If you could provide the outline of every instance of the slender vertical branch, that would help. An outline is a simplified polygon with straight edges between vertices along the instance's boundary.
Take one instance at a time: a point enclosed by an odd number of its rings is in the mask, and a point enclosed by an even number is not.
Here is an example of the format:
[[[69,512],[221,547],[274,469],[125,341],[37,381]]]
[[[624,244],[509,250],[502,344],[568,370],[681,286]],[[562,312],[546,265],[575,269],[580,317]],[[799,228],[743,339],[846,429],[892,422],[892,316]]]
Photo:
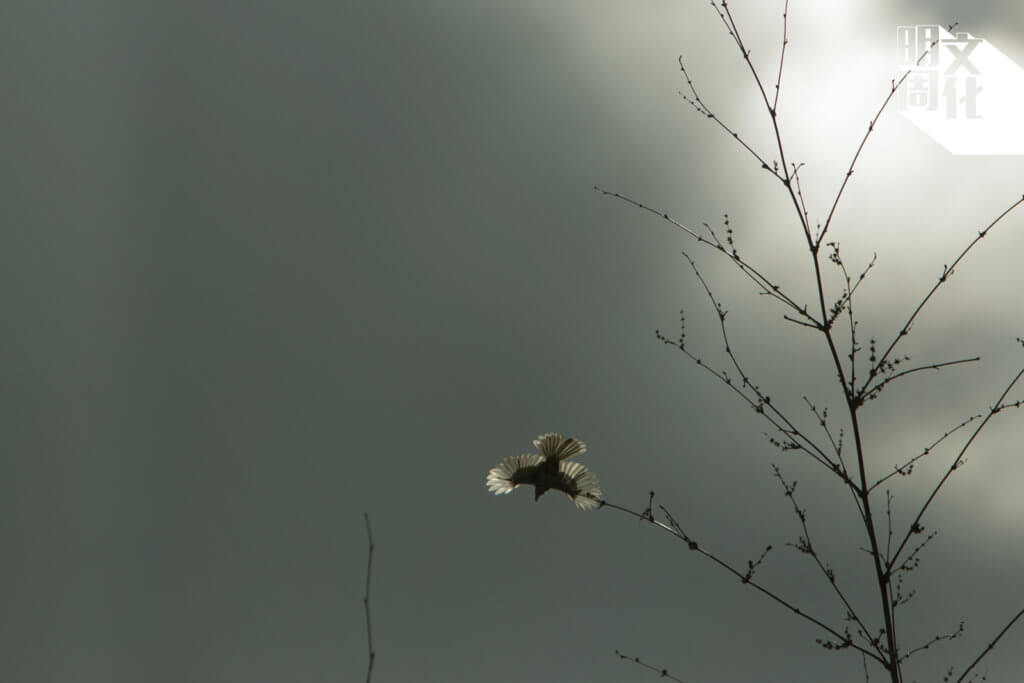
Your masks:
[[[370,519],[368,513],[364,513],[365,522],[368,539],[368,547],[369,549],[368,556],[365,591],[363,599],[368,642],[368,666],[366,679],[367,683],[371,682],[375,658],[375,652],[373,644],[371,621],[370,602],[370,590],[372,571],[373,552],[375,547],[370,524]]]
[[[901,683],[902,678],[900,669],[891,596],[890,574],[883,562],[870,499],[870,493],[865,464],[866,456],[861,432],[855,388],[847,378],[830,326],[823,326],[822,332],[840,385],[843,392],[853,434],[858,478],[857,494],[861,499],[861,507],[865,529],[870,545],[870,552],[874,567],[884,625],[887,660],[885,666],[892,683]],[[805,225],[805,230],[814,268],[814,279],[822,320],[829,320],[829,314],[824,297],[825,289],[821,269],[819,242],[815,242],[810,236]],[[788,191],[793,195],[791,186]]]
[[[783,13],[783,37],[780,55],[777,79],[775,87],[775,94],[771,109],[777,109],[781,86],[781,82],[785,53],[788,42],[788,8],[789,0],[786,0]]]

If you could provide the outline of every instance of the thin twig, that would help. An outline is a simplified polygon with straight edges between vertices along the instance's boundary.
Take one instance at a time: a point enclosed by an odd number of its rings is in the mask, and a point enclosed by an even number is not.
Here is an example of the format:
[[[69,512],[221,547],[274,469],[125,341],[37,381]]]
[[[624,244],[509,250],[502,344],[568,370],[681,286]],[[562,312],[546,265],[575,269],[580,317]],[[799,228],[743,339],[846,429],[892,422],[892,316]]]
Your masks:
[[[683,352],[712,373],[721,381],[735,390],[760,414],[764,416],[776,429],[828,470],[836,473],[845,481],[849,481],[839,464],[831,460],[822,448],[795,426],[789,418],[776,406],[771,402],[770,396],[764,394],[745,372],[732,349],[725,322],[727,312],[715,297],[710,287],[697,267],[695,261],[684,250],[683,255],[687,260],[706,293],[712,306],[715,310],[719,320],[721,335],[725,346],[725,350],[741,380],[738,387],[724,371],[711,368],[689,352],[683,345],[677,345]],[[753,399],[745,393],[744,388],[753,394]]]
[[[800,210],[803,216],[803,220],[805,224],[810,225],[809,213],[806,204],[802,190],[799,173],[800,169],[804,166],[803,162],[793,165],[791,176],[792,180],[795,187],[797,196],[799,200]]]
[[[852,301],[852,297],[859,285],[863,282],[867,275],[877,262],[877,253],[875,253],[866,267],[859,275],[856,281],[850,286],[851,279],[846,274],[845,267],[843,270],[847,280],[847,290],[837,304],[838,313],[834,316],[837,317],[846,303]]]
[[[837,207],[850,178],[854,171],[854,167],[869,138],[882,114],[886,109],[898,90],[911,74],[913,70],[909,68],[899,80],[892,83],[890,92],[870,122],[867,130],[856,151],[837,194],[824,225],[816,239],[816,245],[820,245],[831,223]],[[919,65],[939,41],[935,40],[925,49],[919,57],[915,65]],[[956,25],[952,24],[948,27],[951,31]]]
[[[368,644],[368,653],[369,659],[366,679],[367,683],[371,682],[372,675],[375,659],[375,652],[373,644],[371,621],[370,602],[370,587],[372,572],[373,551],[375,546],[370,525],[370,519],[368,513],[364,513],[369,548],[367,565],[366,582],[364,597],[364,605]]]
[[[786,0],[783,13],[783,37],[777,77],[777,81],[775,87],[775,95],[772,108],[777,110],[778,100],[780,95],[781,81],[786,48],[788,44],[788,8],[789,0]]]
[[[632,662],[657,673],[662,677],[680,683],[685,683],[682,679],[676,677],[663,668],[659,668],[643,662],[639,657],[625,655],[616,648],[615,652],[620,659]]]
[[[680,95],[700,114],[712,120],[749,152],[760,164],[762,168],[770,172],[781,181],[785,177],[780,174],[754,149],[735,131],[717,116],[700,97],[691,78],[686,70],[681,55],[678,61],[681,70],[693,95],[692,99],[680,91]]]
[[[902,465],[894,466],[894,471],[876,481],[869,489],[869,493],[886,481],[896,475],[908,476],[913,470],[913,468],[917,461],[926,456],[940,443],[957,431],[961,429],[973,421],[982,417],[980,413],[968,418],[955,427],[946,432],[930,445],[924,448],[922,452],[910,459]]]
[[[752,281],[756,284],[761,293],[773,297],[806,319],[810,323],[803,323],[799,320],[789,319],[815,329],[820,329],[820,323],[807,312],[807,305],[799,305],[784,293],[781,288],[738,255],[735,250],[731,251],[720,241],[715,233],[707,228],[713,239],[709,239],[671,217],[667,212],[661,211],[631,197],[595,185],[593,189],[605,196],[616,198],[662,219],[691,236],[695,240],[720,252],[726,256]]]
[[[738,395],[756,412],[772,425],[788,441],[775,443],[784,445],[789,449],[798,449],[807,452],[811,458],[818,462],[830,471],[836,472],[834,466],[830,465],[827,457],[817,444],[808,438],[771,405],[771,399],[767,394],[763,398],[749,396],[744,391],[744,387],[730,379],[726,373],[713,367],[689,350],[685,344],[675,340],[670,340],[656,330],[656,334],[662,342],[676,347],[697,365],[715,377]],[[778,419],[769,413],[769,409],[779,415]]]
[[[726,2],[721,2],[721,10],[713,0],[711,3],[739,49],[761,95],[763,102],[770,117],[776,142],[776,149],[779,155],[779,160],[774,169],[770,169],[765,163],[763,167],[771,171],[786,188],[796,210],[809,246],[813,243],[809,222],[801,214],[801,204],[794,191],[792,177],[787,169],[787,161],[778,119],[777,106],[770,101],[759,74],[750,57],[750,50],[746,48],[740,36],[738,27]],[[784,20],[788,26],[788,15]],[[783,169],[780,174],[778,168]],[[784,41],[789,39],[784,36]]]
[[[1021,609],[1007,624],[968,667],[957,681],[957,683],[961,683],[967,675],[995,646],[998,642],[1014,625],[1024,614],[1024,609]]]
[[[821,413],[805,394],[802,398],[818,421],[824,432],[828,438],[833,451],[835,452],[839,463],[845,471],[845,463],[842,459],[842,430],[840,430],[838,443],[834,437],[828,425],[828,410],[826,407]]]
[[[953,274],[957,266],[977,243],[988,234],[990,230],[1015,209],[1024,202],[1024,195],[1014,202],[1001,213],[970,242],[957,257],[950,266],[944,266],[942,274],[927,294],[918,305],[885,351],[870,370],[866,379],[859,392],[862,395],[878,373],[882,371],[884,364],[902,338],[907,336],[913,323],[917,316],[934,294]]]
[[[854,621],[860,628],[861,633],[867,638],[868,628],[863,622],[856,610],[844,593],[838,583],[834,570],[823,562],[812,541],[810,532],[807,523],[806,509],[800,507],[795,495],[796,489],[796,481],[790,483],[786,481],[779,467],[773,463],[772,468],[773,474],[783,487],[784,494],[790,501],[804,533],[799,539],[797,544],[789,544],[799,551],[810,556],[826,579],[845,608],[848,620]],[[869,642],[869,645],[873,645],[880,656],[884,656],[884,652],[876,645]]]
[[[687,544],[688,548],[700,554],[733,575],[743,583],[752,587],[776,603],[784,607],[796,615],[814,624],[836,638],[843,645],[858,651],[884,666],[888,667],[888,662],[876,653],[861,646],[851,640],[847,634],[842,633],[779,596],[750,577],[748,573],[737,569],[700,545],[686,534],[663,506],[658,506],[668,516],[670,524],[664,523],[654,518],[653,515],[637,512],[629,508],[612,503],[599,498],[599,510],[607,507],[630,515],[640,520],[645,521],[666,532]]]
[[[888,383],[906,375],[925,370],[931,369],[938,370],[945,367],[962,364],[976,362],[980,361],[980,356],[944,362],[930,364],[909,369],[891,375],[880,381],[870,388],[860,396],[861,402],[870,400],[880,392]]]
[[[920,522],[925,512],[942,487],[954,471],[963,464],[963,456],[973,443],[975,439],[988,423],[990,419],[1006,407],[1002,402],[1018,381],[1024,374],[1024,368],[1022,368],[1009,383],[983,420],[975,429],[967,441],[956,456],[944,475],[936,485],[931,493],[925,501],[896,551],[888,563],[887,569],[891,570],[912,535],[921,532],[922,528]]]
[[[957,629],[947,634],[936,635],[931,639],[921,645],[908,650],[905,654],[901,655],[900,662],[905,661],[918,652],[930,649],[931,646],[944,641],[952,641],[962,636],[965,628],[965,623],[961,621]]]

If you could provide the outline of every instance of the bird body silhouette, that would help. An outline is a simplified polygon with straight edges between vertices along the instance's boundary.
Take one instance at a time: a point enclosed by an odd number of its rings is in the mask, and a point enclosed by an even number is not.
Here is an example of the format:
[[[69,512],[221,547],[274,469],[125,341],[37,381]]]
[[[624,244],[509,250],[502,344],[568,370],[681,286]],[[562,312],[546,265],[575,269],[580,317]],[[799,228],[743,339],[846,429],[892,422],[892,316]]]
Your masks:
[[[586,445],[579,441],[553,432],[538,437],[533,443],[540,452],[508,456],[488,473],[486,482],[489,489],[497,495],[509,493],[520,485],[534,485],[536,502],[549,489],[561,490],[581,509],[593,509],[599,505],[601,492],[597,477],[583,465],[569,459],[586,452]]]

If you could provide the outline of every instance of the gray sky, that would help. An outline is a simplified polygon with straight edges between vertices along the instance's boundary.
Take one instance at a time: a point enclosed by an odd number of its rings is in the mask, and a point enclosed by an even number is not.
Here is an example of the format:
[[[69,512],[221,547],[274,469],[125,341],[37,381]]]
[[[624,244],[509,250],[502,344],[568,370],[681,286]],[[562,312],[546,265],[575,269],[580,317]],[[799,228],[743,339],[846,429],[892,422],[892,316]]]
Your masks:
[[[741,250],[802,299],[810,298],[808,262],[786,196],[744,151],[681,100],[680,53],[707,102],[751,143],[770,154],[767,122],[744,67],[711,8],[704,2],[255,2],[241,4],[185,2],[8,3],[0,15],[4,130],[1,274],[3,447],[0,672],[11,681],[357,681],[365,677],[363,511],[371,513],[377,545],[372,597],[377,681],[645,681],[658,676],[614,657],[618,647],[688,681],[863,680],[858,657],[821,651],[814,631],[659,532],[609,510],[580,513],[561,495],[491,497],[484,485],[486,470],[545,431],[561,431],[583,440],[608,500],[641,509],[651,489],[697,539],[739,566],[774,544],[762,580],[833,624],[842,614],[807,560],[783,546],[799,529],[768,467],[774,461],[796,480],[819,545],[853,595],[874,603],[847,496],[808,461],[768,446],[760,424],[727,389],[654,337],[656,327],[673,335],[685,307],[689,342],[712,362],[723,362],[716,318],[679,251],[687,247],[726,306],[734,348],[760,383],[813,433],[801,395],[841,413],[826,356],[809,331],[792,328],[725,263],[655,217],[594,193],[595,184],[642,199],[694,228],[728,213]],[[871,140],[836,217],[835,233],[852,268],[879,257],[858,303],[863,333],[887,340],[971,236],[1024,191],[1024,159],[952,156],[892,111]],[[837,2],[793,3],[780,118],[790,158],[808,163],[802,175],[812,220],[821,220],[893,75],[895,25],[959,22],[1024,65],[1024,10],[998,2]],[[970,660],[1023,603],[1021,415],[1009,413],[992,424],[924,521],[939,532],[912,578],[919,594],[901,619],[905,646],[968,623],[965,637],[911,660],[911,677],[929,681]],[[864,411],[871,467],[881,475],[967,416],[985,409],[1024,362],[1019,254],[1024,253],[1024,215],[1018,213],[982,243],[922,317],[904,350],[923,363],[982,354],[981,364],[910,378]],[[773,74],[780,36],[781,2],[736,2],[735,12],[764,74]],[[895,487],[895,518],[905,523],[954,454],[948,448]],[[988,661],[989,680],[1020,680],[1024,630],[1016,630]]]

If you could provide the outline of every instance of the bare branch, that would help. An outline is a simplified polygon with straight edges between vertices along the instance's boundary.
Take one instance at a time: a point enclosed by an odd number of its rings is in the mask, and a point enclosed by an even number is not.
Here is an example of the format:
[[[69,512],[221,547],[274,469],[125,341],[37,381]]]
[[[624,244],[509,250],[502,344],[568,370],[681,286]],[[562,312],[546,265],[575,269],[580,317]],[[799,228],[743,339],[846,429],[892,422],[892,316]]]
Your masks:
[[[998,642],[1014,625],[1024,614],[1024,609],[1021,609],[1003,628],[997,635],[967,668],[956,683],[962,683],[968,674],[984,657],[988,655]]]
[[[977,243],[986,236],[992,228],[1024,202],[1024,195],[1014,202],[994,219],[989,225],[979,232],[957,257],[950,266],[944,266],[942,274],[935,284],[918,305],[885,351],[871,369],[859,393],[863,395],[866,389],[874,378],[882,369],[883,365],[895,348],[901,339],[907,336],[915,319],[941,285],[948,281],[957,266]]]
[[[886,504],[887,526],[886,560],[887,564],[891,555],[891,548],[893,536],[892,504],[893,496],[890,490],[886,488]]]
[[[775,87],[775,97],[772,105],[772,109],[777,109],[778,100],[780,95],[781,81],[786,48],[788,44],[788,8],[789,0],[786,0],[783,13],[783,37],[779,63],[777,79]]]
[[[787,161],[777,114],[777,97],[774,104],[770,101],[756,68],[750,58],[750,52],[746,47],[741,39],[737,25],[726,2],[720,2],[721,8],[712,0],[711,4],[718,14],[739,49],[759,91],[771,121],[776,143],[776,149],[779,155],[779,162],[770,169],[762,160],[762,167],[771,171],[786,188],[796,210],[809,246],[813,243],[809,222],[801,212],[801,204],[794,191],[792,178],[787,169]],[[785,21],[788,23],[788,15]]]
[[[916,590],[911,589],[905,595],[903,591],[904,583],[910,573],[920,566],[920,561],[919,553],[937,536],[938,532],[933,531],[924,538],[898,566],[894,567],[890,575],[895,579],[895,585],[892,590],[891,604],[893,613],[900,607],[908,603],[916,595]],[[890,543],[887,549],[886,562],[888,563],[891,556],[891,535]],[[891,533],[891,519],[890,521],[890,535]]]
[[[672,218],[667,212],[659,211],[637,200],[619,193],[607,190],[595,185],[594,189],[603,195],[621,200],[635,207],[659,217],[688,234],[699,243],[713,248],[728,257],[758,288],[761,293],[773,297],[809,321],[808,327],[820,328],[820,323],[807,312],[807,305],[800,306],[783,292],[779,286],[742,258],[734,248],[730,250],[705,223],[705,227],[712,238],[706,237]]]
[[[857,510],[863,520],[865,512],[860,495],[860,490],[849,475],[849,471],[842,455],[844,433],[841,427],[839,431],[838,438],[834,437],[828,425],[828,409],[826,408],[820,412],[807,396],[803,396],[803,399],[810,409],[813,415],[818,419],[819,423],[829,440],[831,446],[836,455],[836,459],[841,471],[840,478],[852,495]]]
[[[683,224],[671,218],[669,214],[655,209],[632,198],[619,193],[603,189],[595,184],[594,189],[606,196],[610,196],[626,202],[636,207],[653,214],[667,221],[676,227],[684,231],[700,243],[704,243],[714,247],[716,246],[713,242],[695,232]]]
[[[963,635],[965,626],[964,622],[960,622],[958,628],[950,633],[934,636],[932,639],[921,645],[911,649],[900,657],[900,662],[904,661],[914,654],[921,651],[929,649],[931,646],[944,641],[951,641],[956,639]]]
[[[787,313],[782,316],[786,320],[793,323],[816,330],[820,330],[820,324],[812,324],[790,317]]]
[[[371,531],[370,520],[368,513],[364,513],[369,549],[367,566],[366,583],[364,597],[364,605],[368,644],[368,653],[369,659],[366,679],[367,683],[371,682],[372,674],[375,658],[375,651],[373,645],[371,622],[370,603],[370,586],[372,571],[373,550],[375,546]]]
[[[848,620],[853,621],[859,626],[862,634],[866,634],[869,630],[838,584],[834,570],[823,562],[812,542],[811,536],[807,523],[806,509],[799,506],[795,494],[797,481],[787,482],[783,476],[779,467],[773,464],[771,468],[773,474],[783,487],[784,494],[790,501],[801,526],[803,533],[796,545],[788,544],[801,552],[811,557],[845,608]],[[878,644],[867,642],[874,647],[879,656],[885,656]]]
[[[887,569],[891,570],[912,535],[921,532],[922,528],[920,522],[925,512],[942,487],[954,471],[963,464],[963,457],[978,435],[995,415],[1007,407],[1002,402],[1018,381],[1024,374],[1024,368],[1022,368],[1009,383],[982,421],[975,429],[924,503],[907,532],[903,540],[888,563]]]
[[[731,347],[725,322],[727,312],[717,300],[693,259],[685,251],[682,255],[686,258],[705,291],[718,317],[726,352],[739,376],[741,381],[738,385],[722,370],[716,370],[688,350],[685,345],[685,331],[678,342],[666,339],[659,331],[655,332],[663,342],[677,347],[686,355],[740,395],[755,411],[763,416],[786,438],[790,440],[794,447],[803,450],[828,470],[835,473],[846,482],[850,481],[843,467],[829,457],[825,451],[799,429],[771,401],[771,397],[763,393],[744,371]]]
[[[856,151],[834,200],[825,223],[816,239],[816,245],[820,245],[829,228],[839,202],[848,183],[854,171],[854,167],[869,138],[882,114],[892,100],[896,93],[913,71],[909,68],[898,80],[893,82],[889,93],[870,122],[867,130]],[[920,64],[939,41],[935,40],[922,53],[917,60],[916,65]],[[955,27],[954,23],[947,28],[951,30]]]
[[[795,187],[797,196],[799,201],[799,211],[802,215],[803,222],[808,226],[810,225],[810,220],[808,211],[802,191],[799,173],[804,164],[793,164],[791,178]]]
[[[903,376],[924,370],[934,369],[938,370],[944,367],[980,361],[980,356],[926,365],[913,368],[896,373],[885,378],[877,383],[860,396],[860,402],[870,400],[880,392],[885,385]]]
[[[845,646],[856,650],[887,667],[888,663],[876,653],[853,642],[848,635],[840,632],[802,610],[751,578],[746,578],[746,573],[737,569],[700,545],[686,534],[664,506],[658,506],[669,520],[667,524],[656,519],[651,515],[639,512],[601,499],[599,509],[610,508],[630,515],[638,519],[649,523],[673,536],[686,544],[690,550],[695,551],[727,571],[743,583],[752,587],[773,601],[805,620],[816,625],[840,641]]]
[[[829,440],[831,446],[841,464],[845,465],[842,461],[842,431],[841,429],[838,441],[833,435],[828,425],[828,411],[826,407],[821,413],[805,394],[802,398],[818,421]]]
[[[667,669],[655,667],[642,661],[639,657],[629,656],[624,654],[616,649],[615,652],[620,659],[632,662],[657,673],[662,677],[679,683],[683,683],[685,682],[669,673]]]
[[[982,414],[976,414],[965,420],[955,427],[946,432],[930,445],[924,448],[922,452],[909,460],[902,465],[894,466],[894,471],[878,480],[869,488],[869,492],[873,491],[878,486],[896,475],[907,476],[911,473],[916,462],[930,453],[937,445],[950,436],[973,421],[982,417]]]
[[[681,55],[678,60],[679,65],[693,96],[692,98],[679,91],[680,96],[692,106],[700,114],[712,120],[718,125],[742,146],[760,163],[762,168],[768,171],[781,180],[783,179],[776,168],[772,166],[737,133],[719,118],[706,104],[700,97],[691,78],[686,70]]]
[[[715,377],[743,399],[752,409],[772,425],[787,441],[791,448],[805,451],[815,460],[831,471],[835,471],[826,454],[811,440],[806,438],[802,432],[772,406],[770,396],[764,394],[763,399],[745,394],[744,387],[733,381],[724,371],[715,369],[699,356],[690,351],[683,341],[671,340],[656,330],[656,334],[663,343],[676,347],[697,365]]]

